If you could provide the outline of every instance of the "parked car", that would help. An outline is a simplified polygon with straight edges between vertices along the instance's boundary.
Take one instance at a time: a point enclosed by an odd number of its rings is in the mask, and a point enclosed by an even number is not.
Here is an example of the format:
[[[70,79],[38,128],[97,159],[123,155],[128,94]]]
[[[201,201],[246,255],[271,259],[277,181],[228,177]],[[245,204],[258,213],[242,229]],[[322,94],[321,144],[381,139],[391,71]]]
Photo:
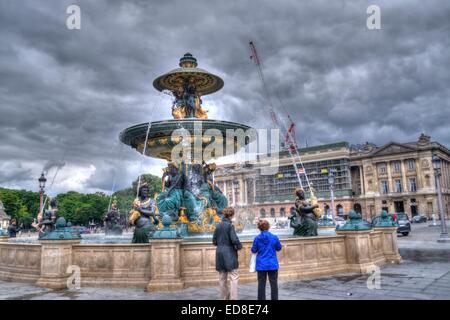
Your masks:
[[[346,221],[344,218],[338,216],[335,218],[335,222],[336,226],[341,226],[345,225]]]
[[[398,233],[402,234],[403,236],[407,236],[411,231],[411,223],[406,213],[389,213],[389,216],[391,216],[393,220],[397,222],[398,223],[397,232]],[[381,216],[376,216],[372,221],[372,225],[375,225],[380,217]]]
[[[425,215],[417,214],[419,215],[415,215],[412,219],[411,222],[414,223],[418,223],[427,222],[428,219],[427,218]]]
[[[392,216],[396,216],[398,225],[399,225],[397,229],[397,233],[401,233],[403,236],[407,236],[411,231],[411,224],[407,215],[408,214],[402,213],[396,213],[396,215],[392,214]]]

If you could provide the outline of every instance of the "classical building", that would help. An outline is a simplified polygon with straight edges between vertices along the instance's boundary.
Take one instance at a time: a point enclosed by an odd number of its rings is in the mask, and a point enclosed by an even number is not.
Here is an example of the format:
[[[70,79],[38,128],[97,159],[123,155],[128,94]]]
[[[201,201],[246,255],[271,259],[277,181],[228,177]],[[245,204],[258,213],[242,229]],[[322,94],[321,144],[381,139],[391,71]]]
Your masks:
[[[336,215],[345,216],[351,208],[362,213],[364,218],[370,219],[384,209],[390,212],[405,212],[409,215],[424,214],[430,217],[435,213],[437,219],[437,193],[431,159],[435,152],[442,160],[442,188],[444,209],[448,216],[450,201],[450,174],[449,170],[450,150],[438,142],[431,141],[429,136],[422,134],[417,142],[405,143],[392,142],[380,147],[367,143],[361,146],[351,146],[347,141],[298,149],[309,181],[304,174],[300,174],[302,184],[307,191],[308,182],[314,189],[322,209],[329,212],[331,204],[328,180],[328,173],[333,169],[335,177],[335,208],[331,211]],[[227,164],[218,166],[215,176],[216,182],[227,196],[230,204],[238,208],[241,213],[254,217],[287,217],[294,206],[293,189],[298,186],[298,178],[288,151],[281,151],[278,163],[266,158],[251,164]]]
[[[4,209],[4,206],[1,200],[0,201],[0,228],[5,229],[7,229],[9,224],[10,218],[11,220],[10,216],[7,215]]]
[[[359,208],[369,218],[384,209],[390,212],[406,212],[410,217],[420,213],[431,217],[434,213],[438,219],[437,192],[434,173],[431,160],[435,152],[441,159],[441,180],[444,210],[448,217],[450,201],[450,174],[449,170],[450,150],[438,142],[431,141],[429,136],[422,134],[417,142],[407,143],[400,143],[392,142],[379,148],[368,144],[358,150],[351,150],[351,169],[353,185],[355,206]]]

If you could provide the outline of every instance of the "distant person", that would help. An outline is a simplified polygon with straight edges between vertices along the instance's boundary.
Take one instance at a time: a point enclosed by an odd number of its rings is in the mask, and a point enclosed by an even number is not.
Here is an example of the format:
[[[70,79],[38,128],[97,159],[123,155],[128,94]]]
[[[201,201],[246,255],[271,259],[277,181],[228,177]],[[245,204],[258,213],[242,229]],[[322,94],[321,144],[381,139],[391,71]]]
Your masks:
[[[234,209],[230,207],[222,209],[223,220],[217,224],[213,237],[213,243],[216,247],[216,269],[219,273],[220,298],[223,300],[237,300],[238,296],[238,282],[239,278],[238,267],[238,250],[242,250],[242,246],[231,221],[235,213]],[[230,275],[230,290],[228,287],[228,275]]]
[[[7,231],[8,229],[9,237],[14,238],[18,235],[17,234],[20,230],[20,228],[18,227],[16,219],[12,219],[10,222]]]
[[[268,231],[270,227],[269,222],[265,220],[260,220],[258,223],[258,228],[261,232],[257,237],[256,235],[251,249],[252,253],[257,254],[256,259],[256,265],[255,270],[257,271],[258,283],[258,300],[266,300],[266,286],[267,278],[268,276],[271,289],[271,300],[278,300],[278,273],[279,265],[276,252],[281,250],[282,246],[277,236]]]

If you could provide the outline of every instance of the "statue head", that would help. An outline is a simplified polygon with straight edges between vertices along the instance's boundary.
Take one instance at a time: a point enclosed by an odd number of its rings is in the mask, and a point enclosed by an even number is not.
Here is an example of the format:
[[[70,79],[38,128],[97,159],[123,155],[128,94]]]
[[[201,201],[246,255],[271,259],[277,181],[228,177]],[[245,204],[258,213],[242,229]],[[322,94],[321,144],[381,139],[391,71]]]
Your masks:
[[[49,204],[51,209],[57,209],[58,204],[56,198],[54,198],[50,200]]]
[[[148,198],[149,196],[149,188],[147,183],[143,183],[139,188],[139,190],[138,194],[139,198]]]
[[[361,215],[357,212],[354,210],[350,210],[348,213],[348,217],[350,220],[361,219]]]
[[[306,199],[305,196],[305,192],[303,188],[296,188],[294,192],[297,197],[301,200],[305,200]]]
[[[169,162],[168,165],[167,169],[168,173],[172,175],[176,175],[178,172],[178,164],[175,162]]]

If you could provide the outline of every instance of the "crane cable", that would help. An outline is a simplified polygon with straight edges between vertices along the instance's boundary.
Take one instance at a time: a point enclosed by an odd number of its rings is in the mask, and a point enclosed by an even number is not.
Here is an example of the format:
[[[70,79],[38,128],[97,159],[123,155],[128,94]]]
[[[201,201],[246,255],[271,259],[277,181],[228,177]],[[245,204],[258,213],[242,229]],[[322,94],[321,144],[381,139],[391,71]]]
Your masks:
[[[249,43],[250,49],[252,54],[250,58],[254,61],[257,68],[258,74],[263,85],[264,92],[267,100],[269,104],[269,109],[272,121],[275,126],[285,131],[291,143],[295,144],[295,141],[290,132],[286,128],[282,123],[281,128],[277,117],[274,111],[272,100],[270,96],[268,88],[264,76],[262,69],[261,62],[257,54],[256,48],[253,42],[251,40]],[[309,189],[311,190],[311,186],[298,150],[298,148],[295,148],[297,158],[295,158],[292,152],[291,148],[288,147],[288,151],[290,156],[292,160],[292,164],[294,167],[300,187],[303,187],[302,181],[300,175],[299,170],[297,166],[297,162],[299,162],[301,166],[304,175]],[[288,113],[288,117],[292,123],[292,121]]]

